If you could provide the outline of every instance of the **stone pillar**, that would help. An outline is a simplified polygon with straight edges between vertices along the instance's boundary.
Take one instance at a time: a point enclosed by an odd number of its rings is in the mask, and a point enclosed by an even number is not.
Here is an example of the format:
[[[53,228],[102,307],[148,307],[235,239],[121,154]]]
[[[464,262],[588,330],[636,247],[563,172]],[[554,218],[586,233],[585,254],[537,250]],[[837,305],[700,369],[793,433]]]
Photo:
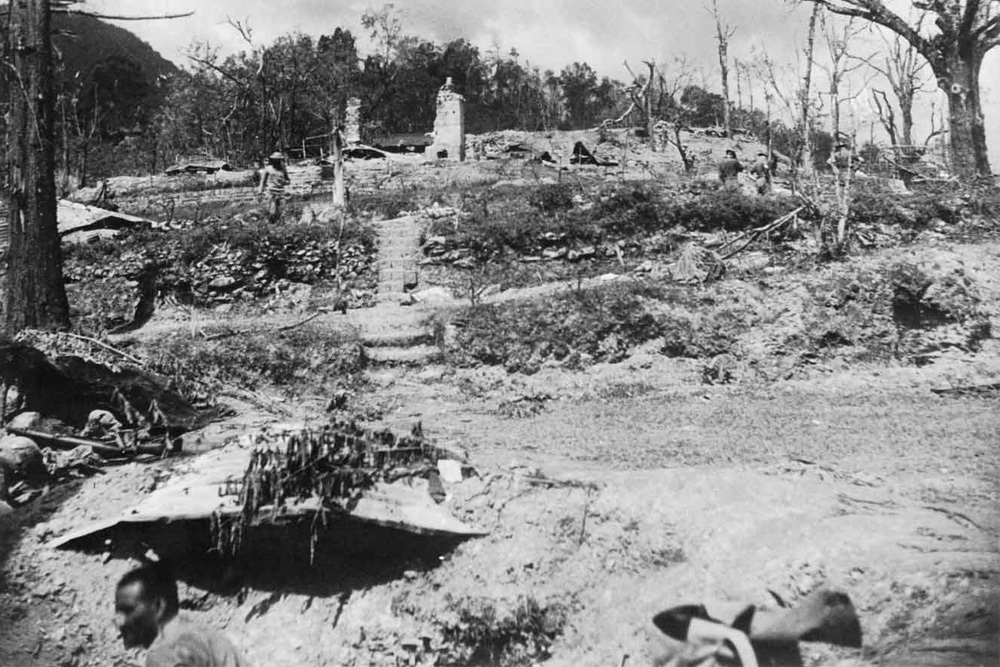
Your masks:
[[[347,102],[345,115],[344,134],[344,140],[347,145],[357,144],[361,142],[361,123],[360,110],[361,102],[359,98],[355,97],[350,97]]]
[[[445,83],[438,92],[433,144],[427,147],[425,154],[426,158],[431,160],[442,159],[461,161],[465,160],[464,98],[454,91],[452,78],[448,77]]]

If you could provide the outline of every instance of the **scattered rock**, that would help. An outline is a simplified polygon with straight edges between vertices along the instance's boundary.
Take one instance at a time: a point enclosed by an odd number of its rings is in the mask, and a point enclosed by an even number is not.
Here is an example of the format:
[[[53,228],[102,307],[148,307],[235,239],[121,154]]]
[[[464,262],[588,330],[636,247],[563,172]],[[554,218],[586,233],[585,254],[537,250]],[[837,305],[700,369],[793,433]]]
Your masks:
[[[7,434],[0,439],[0,460],[5,461],[16,474],[24,474],[44,467],[42,454],[41,450],[35,442],[29,438]]]
[[[209,287],[213,289],[224,289],[230,287],[238,281],[231,276],[218,276],[209,283]]]
[[[9,428],[23,430],[37,430],[41,428],[43,421],[41,414],[37,412],[22,412],[9,421],[7,425]]]

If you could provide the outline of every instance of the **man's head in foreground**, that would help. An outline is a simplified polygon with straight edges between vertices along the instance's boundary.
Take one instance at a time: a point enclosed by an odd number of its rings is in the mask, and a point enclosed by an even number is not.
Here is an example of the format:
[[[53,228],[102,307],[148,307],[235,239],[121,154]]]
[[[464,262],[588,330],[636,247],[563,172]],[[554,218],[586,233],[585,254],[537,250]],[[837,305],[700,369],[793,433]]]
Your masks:
[[[117,585],[115,601],[116,623],[126,648],[143,647],[148,648],[156,638],[162,626],[176,616],[179,608],[177,586],[172,574],[163,564],[153,563],[133,570],[124,575]]]

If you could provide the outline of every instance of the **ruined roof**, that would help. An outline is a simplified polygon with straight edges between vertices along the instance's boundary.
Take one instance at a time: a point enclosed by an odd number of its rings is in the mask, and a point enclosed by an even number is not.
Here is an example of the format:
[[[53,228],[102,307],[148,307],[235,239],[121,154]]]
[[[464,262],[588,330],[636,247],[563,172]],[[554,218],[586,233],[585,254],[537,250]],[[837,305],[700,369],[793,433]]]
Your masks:
[[[49,545],[55,548],[64,547],[106,532],[120,525],[211,519],[215,517],[239,518],[246,510],[243,489],[244,480],[253,469],[254,457],[261,453],[261,439],[273,446],[267,452],[286,452],[288,440],[309,431],[288,430],[278,434],[256,434],[197,457],[178,469],[174,477],[122,515],[104,519],[60,537]],[[476,536],[484,533],[460,521],[430,496],[427,479],[411,476],[380,478],[357,495],[340,498],[322,498],[313,493],[290,499],[278,506],[269,505],[258,510],[261,520],[312,515],[322,508],[330,509],[332,499],[343,518],[420,534],[450,536]],[[372,447],[363,454],[370,464],[370,456],[383,457],[394,449],[405,457],[412,449],[402,440],[396,440],[401,445],[394,448]],[[392,464],[394,471],[406,463],[401,459]],[[361,472],[365,464],[360,460],[354,470]],[[357,452],[356,444],[348,443],[349,451]]]

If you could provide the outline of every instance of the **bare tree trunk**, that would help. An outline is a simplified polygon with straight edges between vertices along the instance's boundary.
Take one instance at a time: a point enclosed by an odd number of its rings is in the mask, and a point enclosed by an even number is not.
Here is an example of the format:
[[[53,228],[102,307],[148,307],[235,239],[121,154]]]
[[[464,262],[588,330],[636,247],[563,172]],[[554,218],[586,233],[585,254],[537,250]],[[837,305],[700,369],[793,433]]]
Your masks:
[[[895,114],[886,94],[883,90],[872,89],[872,99],[874,103],[881,123],[889,137],[892,146],[894,157],[898,161],[901,156],[901,151],[898,131],[895,118]],[[910,145],[904,141],[904,145]]]
[[[913,130],[912,98],[909,105],[900,105],[901,115],[900,135],[903,146],[910,147],[914,145],[912,136]]]
[[[10,119],[8,130],[8,187],[10,226],[9,268],[6,313],[6,332],[12,335],[25,328],[64,329],[69,327],[69,308],[62,277],[62,262],[56,216],[54,117],[50,32],[51,18],[48,0],[24,0],[10,3],[9,61],[13,66],[13,76],[8,76]]]
[[[839,86],[839,77],[835,75],[830,78],[830,87],[829,91],[831,99],[831,135],[835,143],[839,140],[840,130],[840,109]]]
[[[742,86],[742,82],[741,67],[739,59],[735,59],[734,63],[736,75],[737,99],[737,109],[741,110],[743,109]]]
[[[991,171],[986,144],[985,124],[980,97],[979,79],[982,61],[982,55],[964,59],[960,50],[956,48],[945,53],[943,73],[936,71],[939,85],[947,94],[949,102],[949,132],[952,151],[953,169],[963,175],[990,175]]]
[[[729,92],[728,42],[735,32],[735,28],[723,25],[718,8],[717,0],[712,0],[712,12],[715,19],[717,34],[717,46],[720,68],[724,104],[723,121],[727,137],[732,138],[730,90]]]
[[[331,146],[331,154],[334,165],[333,207],[343,208],[346,202],[345,193],[344,165],[343,156],[343,141],[340,127],[338,124],[334,129]]]
[[[806,52],[806,66],[800,98],[801,109],[800,132],[800,139],[802,147],[800,161],[800,168],[805,175],[813,172],[811,139],[810,132],[810,102],[812,71],[813,67],[816,25],[822,7],[818,4],[814,4],[811,13],[809,23]]]
[[[646,88],[645,100],[645,113],[647,125],[647,135],[649,139],[651,150],[655,152],[657,148],[655,136],[655,126],[656,120],[654,116],[653,93],[653,87],[655,79],[655,61],[647,61],[646,63],[649,70],[649,77]]]

